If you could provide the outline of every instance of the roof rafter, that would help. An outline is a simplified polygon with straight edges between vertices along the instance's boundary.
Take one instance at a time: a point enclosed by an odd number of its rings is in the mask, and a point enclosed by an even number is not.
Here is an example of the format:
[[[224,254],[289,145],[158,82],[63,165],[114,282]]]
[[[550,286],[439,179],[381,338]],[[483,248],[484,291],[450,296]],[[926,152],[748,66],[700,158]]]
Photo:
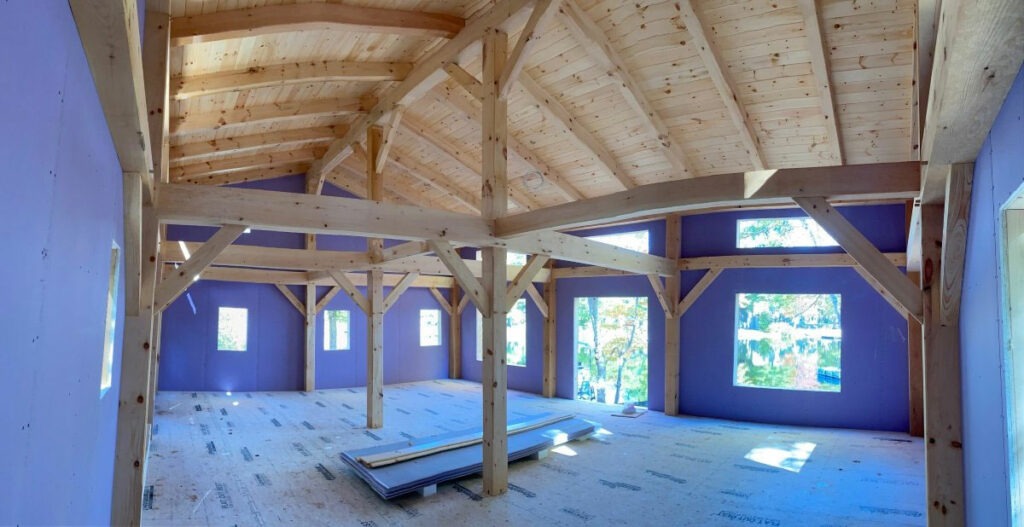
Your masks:
[[[309,169],[310,161],[294,161],[216,174],[199,174],[179,179],[176,183],[184,183],[221,186],[253,181],[263,180],[292,175],[303,174]]]
[[[204,130],[213,130],[243,125],[250,125],[256,122],[266,124],[297,119],[308,119],[317,117],[346,115],[366,112],[366,101],[359,98],[340,98],[305,101],[293,101],[196,114],[185,114],[171,120],[170,127],[171,134],[178,135]]]
[[[518,79],[518,83],[535,102],[538,108],[550,119],[564,127],[568,132],[585,151],[589,152],[602,168],[609,173],[626,189],[631,189],[637,186],[610,151],[588,130],[551,94],[534,81],[527,73],[522,73]]]
[[[680,0],[677,5],[680,11],[680,17],[696,46],[700,57],[725,106],[728,115],[736,127],[742,143],[748,154],[755,170],[762,170],[766,168],[762,151],[760,141],[742,104],[739,100],[734,83],[724,70],[724,64],[714,44],[705,33],[704,26],[695,10],[691,0]]]
[[[440,173],[427,167],[412,157],[395,152],[390,161],[392,165],[412,177],[435,189],[450,195],[452,199],[479,215],[480,209],[479,197],[468,192],[446,178]]]
[[[172,97],[176,100],[182,100],[198,96],[266,87],[337,81],[399,81],[404,79],[413,66],[409,63],[393,62],[319,61],[296,62],[263,66],[256,66],[245,69],[192,76],[177,76],[172,79]]]
[[[181,143],[170,148],[170,166],[175,167],[215,158],[223,157],[230,154],[255,153],[262,150],[286,147],[298,148],[328,143],[346,130],[347,126],[339,125],[310,128],[283,130],[258,134],[243,135],[195,142]]]
[[[307,148],[291,150],[280,152],[256,154],[233,157],[228,157],[176,167],[170,170],[170,181],[178,182],[185,179],[195,179],[202,176],[227,174],[244,170],[280,165],[287,163],[310,162],[323,152],[323,147],[307,147]]]
[[[581,47],[603,68],[607,70],[608,78],[612,80],[627,103],[633,108],[650,135],[657,139],[667,160],[682,177],[692,177],[697,175],[689,171],[686,155],[678,142],[674,140],[668,127],[648,100],[639,84],[629,72],[624,61],[608,40],[604,32],[575,4],[575,0],[565,0],[562,10],[564,22]]]
[[[821,107],[829,137],[829,147],[836,164],[844,164],[845,160],[842,145],[842,138],[838,124],[827,52],[821,25],[819,12],[815,0],[797,0],[804,19],[804,29],[807,37],[811,60],[811,68],[817,82]]]
[[[536,44],[540,37],[540,32],[544,30],[556,12],[561,0],[538,0],[534,7],[530,17],[521,33],[517,42],[510,55],[504,70],[498,82],[500,97],[507,98],[515,81],[522,72],[525,65],[525,61]]]
[[[310,171],[311,177],[317,177],[323,172],[328,172],[339,163],[339,155],[347,148],[362,137],[367,129],[399,106],[416,100],[447,77],[441,69],[445,63],[454,62],[467,47],[478,40],[490,29],[501,25],[528,5],[533,0],[502,0],[484,14],[472,20],[453,38],[425,59],[416,64],[404,81],[382,95],[379,103],[363,118],[357,121],[344,137],[332,143],[326,154],[312,166]]]
[[[474,116],[480,115],[481,108],[476,106],[481,99],[478,95],[480,91],[480,84],[478,80],[458,65],[450,65],[445,68],[453,77],[478,103],[473,103],[461,94],[457,94],[449,90],[448,97],[442,96],[433,91],[426,94],[438,103],[460,113],[463,117],[472,120]],[[514,137],[511,129],[508,138],[508,149],[530,167],[544,176],[546,181],[551,183],[558,192],[569,202],[585,198],[579,191],[530,149]]]
[[[458,17],[445,14],[329,3],[274,5],[218,12],[174,19],[172,26],[171,41],[174,46],[302,30],[337,30],[434,37],[453,37],[463,28],[465,21]]]

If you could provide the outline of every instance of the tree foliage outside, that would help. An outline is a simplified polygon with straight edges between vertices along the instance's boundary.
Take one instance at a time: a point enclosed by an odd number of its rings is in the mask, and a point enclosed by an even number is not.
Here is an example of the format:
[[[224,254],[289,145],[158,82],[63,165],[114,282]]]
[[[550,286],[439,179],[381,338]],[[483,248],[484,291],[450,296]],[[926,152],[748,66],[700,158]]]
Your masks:
[[[420,309],[420,347],[433,346],[439,346],[441,343],[441,317],[440,310],[434,309]]]
[[[350,349],[350,312],[347,310],[324,310],[324,351],[346,350]]]
[[[792,218],[771,218],[741,219],[737,221],[737,248],[796,247],[811,247],[834,246],[839,244],[813,219],[805,217],[794,217]]]
[[[745,386],[824,391],[840,391],[842,334],[841,323],[841,294],[777,294],[739,293],[737,297],[735,368],[735,385]]]
[[[218,311],[218,326],[217,349],[223,351],[239,351],[244,352],[247,348],[247,309],[241,308],[220,307]]]
[[[646,407],[648,394],[648,299],[644,297],[590,297],[575,299],[576,361],[576,399],[591,400],[611,404],[633,402]]]

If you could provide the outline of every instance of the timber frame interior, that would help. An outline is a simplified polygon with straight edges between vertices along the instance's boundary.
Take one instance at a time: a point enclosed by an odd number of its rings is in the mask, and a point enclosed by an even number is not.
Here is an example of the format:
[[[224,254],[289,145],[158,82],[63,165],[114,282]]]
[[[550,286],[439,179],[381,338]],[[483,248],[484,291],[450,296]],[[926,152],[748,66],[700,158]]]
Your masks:
[[[383,426],[382,315],[408,287],[429,287],[447,313],[457,316],[471,303],[484,314],[484,489],[491,496],[507,490],[505,358],[504,318],[511,304],[526,293],[545,314],[544,395],[554,395],[554,296],[558,277],[646,274],[668,319],[677,321],[723,269],[733,267],[852,266],[907,318],[911,335],[911,433],[927,436],[928,523],[964,524],[957,322],[973,161],[1022,58],[1004,51],[1022,17],[1009,0],[996,0],[983,7],[958,1],[848,0],[687,0],[633,3],[600,0],[365,0],[352,2],[275,0],[147,0],[143,17],[134,1],[70,0],[124,175],[127,299],[112,524],[138,524],[158,359],[160,313],[197,278],[274,284],[307,319],[306,389],[313,390],[313,325],[318,311],[337,293],[349,294],[372,321],[368,347],[367,427]],[[848,254],[680,259],[679,215],[743,207],[800,207],[832,235]],[[908,202],[908,252],[883,255],[834,208],[834,204]],[[667,216],[667,255],[645,255],[564,233],[570,229]],[[306,249],[268,249],[232,244],[247,229],[306,233]],[[679,323],[666,325],[666,413],[678,409]],[[226,185],[299,174],[307,178],[304,195],[235,188]],[[167,224],[218,226],[207,243],[186,245],[161,241]],[[317,233],[367,237],[367,252],[317,251]],[[680,291],[680,269],[708,269],[690,292]],[[524,267],[504,265],[509,250],[531,255]],[[481,247],[483,262],[462,259],[459,247]],[[459,377],[458,339],[452,339],[450,375]],[[326,182],[356,197],[322,196]],[[307,285],[305,299],[296,297],[286,285]],[[333,287],[318,303],[315,285]],[[552,267],[553,260],[573,262],[576,268]],[[406,242],[384,248],[384,238]]]

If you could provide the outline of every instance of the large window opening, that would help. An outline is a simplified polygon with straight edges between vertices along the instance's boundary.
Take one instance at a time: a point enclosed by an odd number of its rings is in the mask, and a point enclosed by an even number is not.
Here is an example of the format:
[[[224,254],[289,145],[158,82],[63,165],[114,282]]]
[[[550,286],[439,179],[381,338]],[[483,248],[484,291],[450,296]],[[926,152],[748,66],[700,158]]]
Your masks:
[[[350,349],[350,312],[347,310],[324,310],[324,351],[338,351]]]
[[[647,407],[648,390],[648,299],[644,297],[586,297],[575,299],[574,307],[575,347],[574,397],[578,400],[587,400],[610,404],[621,404],[630,402]]]
[[[506,321],[506,329],[507,365],[525,367],[527,363],[527,338],[526,299],[519,299],[509,312]],[[483,334],[483,317],[478,309],[476,313],[477,333],[476,345],[477,343],[476,359],[482,362]]]
[[[813,219],[805,217],[792,217],[790,218],[769,218],[743,219],[737,220],[737,248],[807,247],[819,247],[838,246],[837,242]]]
[[[116,331],[117,305],[119,278],[120,249],[116,242],[112,242],[106,302],[106,311],[103,352],[102,357],[101,370],[100,397],[102,398],[112,385],[112,372]]]
[[[734,370],[734,382],[735,386],[821,391],[841,391],[841,358],[842,340],[841,317],[841,294],[795,294],[739,293],[736,298],[736,336]]]
[[[1005,392],[1008,445],[1011,513],[1015,525],[1024,524],[1024,470],[1020,470],[1024,448],[1024,388],[1024,344],[1024,186],[1022,186],[1004,206],[1002,216],[1004,232],[1000,245],[1002,252],[1002,272],[1001,281],[1003,301],[1001,313],[1006,329],[1004,349],[1006,366],[1004,387]]]
[[[224,351],[245,352],[247,349],[247,322],[248,310],[244,308],[220,307],[218,313],[218,324],[217,347],[218,351]]]

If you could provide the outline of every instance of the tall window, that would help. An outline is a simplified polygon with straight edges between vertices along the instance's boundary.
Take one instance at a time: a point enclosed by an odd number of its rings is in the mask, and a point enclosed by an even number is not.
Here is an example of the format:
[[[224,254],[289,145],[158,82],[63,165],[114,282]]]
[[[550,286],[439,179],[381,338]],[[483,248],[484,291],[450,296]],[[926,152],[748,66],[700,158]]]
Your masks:
[[[508,365],[525,367],[527,362],[526,353],[527,349],[526,342],[527,329],[526,314],[526,299],[519,299],[508,313],[506,324],[506,333],[507,361]],[[477,314],[477,348],[476,357],[478,361],[482,361],[482,350],[483,346],[482,331],[482,316],[478,309]]]
[[[100,395],[101,399],[112,385],[112,370],[116,332],[117,304],[119,277],[120,248],[114,241],[112,245],[109,271],[105,326],[101,373]]]
[[[220,307],[218,314],[218,325],[217,348],[220,351],[228,351],[245,352],[247,349],[247,324],[248,310],[244,308]]]
[[[350,312],[347,310],[324,310],[324,342],[323,346],[325,351],[329,351],[346,350],[350,349]]]
[[[439,346],[441,343],[441,314],[440,310],[434,309],[422,309],[420,312],[420,347],[433,346]]]
[[[739,386],[821,391],[840,391],[842,335],[841,320],[841,294],[779,294],[739,293],[736,298],[736,340],[734,368],[734,385]]]
[[[794,247],[813,247],[836,246],[837,242],[813,219],[805,217],[793,217],[789,218],[769,218],[743,219],[737,220],[737,248]]]
[[[650,243],[649,238],[650,234],[648,230],[626,232],[603,235],[587,236],[586,239],[612,245],[629,250],[645,253],[650,253]]]

